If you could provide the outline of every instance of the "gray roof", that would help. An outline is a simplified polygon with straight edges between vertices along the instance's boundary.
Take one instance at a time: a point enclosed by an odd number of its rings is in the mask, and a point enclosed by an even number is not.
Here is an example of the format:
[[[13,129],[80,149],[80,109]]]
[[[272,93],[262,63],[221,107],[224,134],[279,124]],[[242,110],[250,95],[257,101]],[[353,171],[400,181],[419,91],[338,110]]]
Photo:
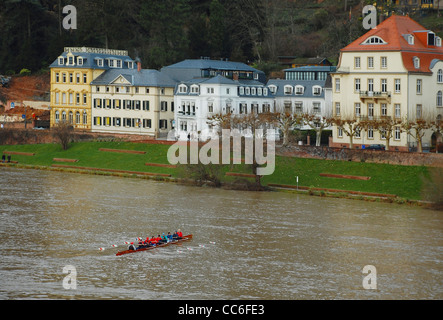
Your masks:
[[[166,87],[174,87],[177,83],[168,76],[164,74],[159,71],[150,69],[142,69],[140,72],[135,69],[128,69],[124,70],[118,69],[109,69],[102,74],[93,81],[92,81],[91,85],[112,85],[112,82],[119,77],[122,76],[134,86]]]
[[[313,72],[317,71],[324,72],[335,72],[337,67],[335,66],[304,66],[300,67],[291,68],[287,69],[284,69],[285,72],[290,72],[305,71],[309,71]]]
[[[251,67],[246,64],[239,62],[235,62],[223,60],[199,59],[187,59],[172,65],[163,68],[187,69],[201,69],[199,70],[208,69],[224,70],[237,71],[248,71],[250,72],[265,73],[261,71]]]
[[[130,61],[131,63],[135,61],[128,56],[116,55],[95,53],[85,52],[73,52],[74,57],[83,57],[83,65],[68,66],[66,65],[60,65],[58,58],[62,57],[66,58],[68,53],[64,51],[50,66],[50,68],[62,67],[77,68],[105,69],[109,69],[112,68],[108,66],[108,61],[105,59],[117,59],[122,60],[122,68],[118,69],[128,69],[126,62]],[[97,59],[104,59],[103,66],[99,66],[97,63]]]
[[[278,88],[275,94],[272,94],[276,97],[290,97],[311,98],[324,98],[325,81],[313,80],[309,81],[305,80],[292,80],[274,79],[270,79],[267,84],[267,87],[274,85]],[[303,86],[304,90],[303,94],[295,94],[295,90],[293,89],[291,94],[285,94],[284,88],[287,84],[293,87],[293,88],[297,85]],[[311,89],[315,86],[319,86],[323,88],[320,95],[313,95],[313,90]]]

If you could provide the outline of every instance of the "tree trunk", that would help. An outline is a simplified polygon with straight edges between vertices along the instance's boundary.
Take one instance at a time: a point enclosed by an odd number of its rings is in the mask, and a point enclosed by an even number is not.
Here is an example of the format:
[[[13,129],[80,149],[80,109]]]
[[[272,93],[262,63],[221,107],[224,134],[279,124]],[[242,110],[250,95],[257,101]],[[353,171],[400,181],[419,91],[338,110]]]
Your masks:
[[[317,147],[321,146],[321,132],[323,131],[319,130],[316,130],[316,145]]]

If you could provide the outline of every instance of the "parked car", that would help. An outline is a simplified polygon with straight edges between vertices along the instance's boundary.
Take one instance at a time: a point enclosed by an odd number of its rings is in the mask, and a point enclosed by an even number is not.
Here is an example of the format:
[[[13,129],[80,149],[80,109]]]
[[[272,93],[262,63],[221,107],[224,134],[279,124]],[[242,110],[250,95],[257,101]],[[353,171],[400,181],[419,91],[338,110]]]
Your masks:
[[[385,150],[385,145],[379,144],[373,144],[367,147],[366,148],[366,149],[377,150]]]

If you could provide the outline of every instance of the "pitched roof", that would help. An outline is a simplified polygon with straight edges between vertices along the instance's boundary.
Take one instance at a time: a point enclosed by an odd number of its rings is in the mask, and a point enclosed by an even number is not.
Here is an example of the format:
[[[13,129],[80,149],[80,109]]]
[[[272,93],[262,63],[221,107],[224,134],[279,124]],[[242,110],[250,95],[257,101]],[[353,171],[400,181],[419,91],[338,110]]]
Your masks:
[[[163,67],[165,68],[188,69],[202,69],[200,70],[207,69],[226,70],[233,71],[247,71],[251,72],[264,73],[264,72],[251,67],[246,64],[240,62],[236,62],[223,60],[199,59],[187,59],[169,66]]]
[[[142,69],[140,72],[135,69],[128,69],[124,70],[118,69],[109,69],[94,80],[90,85],[112,85],[117,78],[121,76],[124,78],[134,86],[140,86],[163,87],[175,87],[176,82],[166,75],[157,70],[147,69]]]
[[[428,34],[433,32],[428,30],[418,23],[407,16],[399,16],[393,15],[381,23],[376,27],[354,41],[342,49],[341,52],[360,52],[401,51],[403,62],[406,69],[411,72],[430,72],[430,64],[433,59],[438,59],[443,60],[443,46],[428,45]],[[365,41],[372,37],[379,37],[386,43],[380,44],[366,44]],[[413,62],[414,57],[420,58],[420,68],[415,68]],[[414,40],[411,45],[407,40],[409,35],[413,36]]]

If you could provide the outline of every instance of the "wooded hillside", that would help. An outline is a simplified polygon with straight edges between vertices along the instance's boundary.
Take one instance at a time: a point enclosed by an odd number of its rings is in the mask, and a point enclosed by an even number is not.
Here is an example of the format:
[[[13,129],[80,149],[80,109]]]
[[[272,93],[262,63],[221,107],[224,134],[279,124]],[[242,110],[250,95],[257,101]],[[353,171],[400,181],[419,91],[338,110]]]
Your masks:
[[[361,26],[361,10],[364,5],[374,1],[364,0],[315,0],[309,1],[283,0],[9,0],[0,0],[0,73],[17,73],[24,67],[34,72],[47,68],[66,46],[104,47],[129,50],[130,57],[141,57],[144,68],[158,68],[184,59],[201,57],[222,58],[250,63],[275,62],[278,56],[289,56],[306,57],[319,55],[327,57],[333,61],[337,60],[339,49],[365,32]],[[61,9],[68,4],[75,5],[78,15],[78,29],[67,31],[61,26],[64,16]],[[435,13],[421,12],[416,20],[440,34],[443,29],[443,18],[435,18]],[[405,12],[405,8],[391,8],[387,5],[381,9],[386,11],[395,10],[401,14]],[[378,1],[382,4],[389,1]]]

